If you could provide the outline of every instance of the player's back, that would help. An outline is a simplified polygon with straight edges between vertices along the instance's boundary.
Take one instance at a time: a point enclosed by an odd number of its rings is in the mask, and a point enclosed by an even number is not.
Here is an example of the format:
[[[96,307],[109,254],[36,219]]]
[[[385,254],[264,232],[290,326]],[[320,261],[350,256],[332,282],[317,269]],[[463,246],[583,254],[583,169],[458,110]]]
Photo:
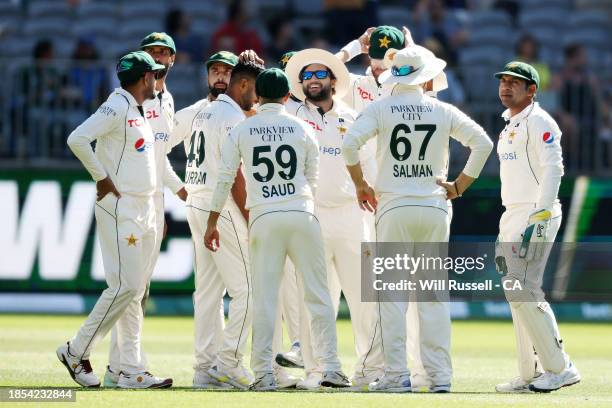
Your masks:
[[[244,118],[244,114],[238,105],[230,98],[225,95],[220,95],[218,99],[200,109],[193,118],[191,126],[191,134],[185,141],[185,149],[187,157],[187,162],[185,180],[187,191],[202,198],[211,199],[216,185],[220,163],[220,155],[221,147],[229,131]]]
[[[260,212],[267,208],[288,209],[312,207],[313,191],[318,174],[318,146],[311,128],[301,120],[287,113],[281,104],[269,103],[258,107],[258,113],[239,124],[230,133],[230,142],[237,146],[243,161],[247,190],[246,208]]]
[[[397,94],[386,97],[372,104],[362,113],[369,121],[376,121],[378,175],[375,185],[376,191],[383,195],[424,197],[445,196],[445,190],[436,184],[436,178],[446,179],[448,169],[449,139],[453,129],[453,123],[456,119],[456,108],[423,94],[420,88],[404,88]]]

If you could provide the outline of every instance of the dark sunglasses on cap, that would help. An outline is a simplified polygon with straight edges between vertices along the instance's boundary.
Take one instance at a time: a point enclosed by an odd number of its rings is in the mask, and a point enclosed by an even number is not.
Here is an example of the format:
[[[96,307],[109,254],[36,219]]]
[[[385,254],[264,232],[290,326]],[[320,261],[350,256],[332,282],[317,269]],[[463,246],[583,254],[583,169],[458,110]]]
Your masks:
[[[302,72],[301,77],[302,80],[308,80],[312,79],[313,75],[318,79],[324,79],[328,77],[329,75],[329,71],[325,70],[319,70],[315,71],[306,71]]]

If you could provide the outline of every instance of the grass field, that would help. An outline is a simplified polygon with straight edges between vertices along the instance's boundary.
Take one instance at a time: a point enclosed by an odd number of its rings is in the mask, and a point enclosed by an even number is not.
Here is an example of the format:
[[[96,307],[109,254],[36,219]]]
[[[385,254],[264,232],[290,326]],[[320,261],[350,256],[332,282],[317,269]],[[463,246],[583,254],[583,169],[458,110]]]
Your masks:
[[[241,392],[195,391],[190,388],[193,372],[192,368],[193,360],[192,319],[149,317],[145,319],[144,344],[153,374],[173,377],[175,387],[168,390],[141,391],[85,390],[77,392],[77,403],[52,404],[57,405],[93,407],[159,407],[163,406],[186,407],[245,407],[252,408],[281,406],[285,408],[302,407],[377,407],[421,406],[434,407],[501,406],[534,407],[586,406],[593,407],[612,406],[612,324],[561,323],[561,329],[567,348],[583,377],[581,384],[546,395],[498,395],[493,390],[494,385],[515,375],[516,369],[513,332],[510,322],[453,322],[452,352],[454,368],[453,393],[445,395],[418,393],[400,395],[338,392],[334,391],[313,393],[295,392],[259,393]],[[84,318],[79,316],[0,315],[0,387],[18,386],[37,387],[47,386],[62,387],[75,386],[65,369],[57,360],[54,349],[78,329]],[[350,321],[338,321],[339,351],[345,372],[350,375],[355,358]],[[108,341],[104,340],[92,354],[92,364],[99,377],[103,376],[107,358]],[[19,403],[13,405],[28,406],[34,403]],[[0,407],[9,405],[1,402]]]

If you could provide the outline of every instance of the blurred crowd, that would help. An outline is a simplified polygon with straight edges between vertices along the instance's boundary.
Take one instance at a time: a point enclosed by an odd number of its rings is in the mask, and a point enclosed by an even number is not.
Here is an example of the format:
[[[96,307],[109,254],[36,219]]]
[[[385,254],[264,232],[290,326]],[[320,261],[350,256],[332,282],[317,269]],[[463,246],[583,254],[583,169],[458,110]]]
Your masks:
[[[388,1],[358,0],[273,0],[214,2],[187,0],[182,3],[151,2],[151,8],[163,3],[166,8],[159,26],[143,28],[143,32],[164,31],[173,36],[177,49],[175,73],[169,75],[169,86],[175,97],[177,110],[204,96],[207,89],[202,64],[207,56],[219,50],[238,52],[251,48],[266,60],[266,65],[275,65],[285,52],[311,47],[323,48],[335,51],[364,32],[367,27],[385,24],[408,27],[416,43],[423,45],[448,62],[447,72],[449,88],[438,97],[469,112],[494,138],[503,124],[499,116],[503,109],[497,101],[497,83],[491,74],[513,58],[533,64],[539,72],[542,85],[537,98],[548,111],[553,112],[563,131],[567,167],[580,171],[606,171],[610,166],[612,143],[612,57],[609,40],[612,2],[600,0],[420,0]],[[0,59],[11,59],[11,64],[4,64],[4,100],[0,101],[3,121],[0,125],[0,156],[17,158],[40,157],[70,157],[65,145],[66,135],[102,102],[117,83],[114,72],[114,63],[121,54],[136,47],[142,37],[116,43],[111,50],[100,30],[81,30],[74,40],[72,49],[68,51],[62,35],[37,36],[29,55],[8,55],[8,46],[19,33],[20,27],[11,27],[9,20],[0,18]],[[204,4],[216,8],[226,19],[207,20],[205,29],[196,9]],[[66,7],[76,10],[97,1],[69,0]],[[365,72],[366,56],[349,67],[354,72]],[[31,1],[12,5],[27,17]],[[556,21],[566,12],[567,19]]]

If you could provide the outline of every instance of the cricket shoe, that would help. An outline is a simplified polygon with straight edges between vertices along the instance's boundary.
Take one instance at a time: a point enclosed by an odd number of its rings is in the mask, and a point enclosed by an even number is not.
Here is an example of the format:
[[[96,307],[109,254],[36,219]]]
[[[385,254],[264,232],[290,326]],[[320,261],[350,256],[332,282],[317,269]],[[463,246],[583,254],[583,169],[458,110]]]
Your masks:
[[[443,385],[437,384],[439,385],[431,385],[429,388],[429,392],[432,393],[450,393],[451,391],[451,384],[441,384]]]
[[[68,341],[66,344],[61,346],[56,350],[56,354],[60,362],[65,366],[73,380],[78,384],[84,387],[100,387],[100,380],[94,374],[89,360],[85,359],[81,360],[70,353],[69,345]]]
[[[555,374],[550,372],[546,372],[529,384],[530,391],[546,393],[560,389],[560,388],[570,386],[580,382],[581,378],[580,374],[575,366],[570,362],[568,366],[559,374]]]
[[[535,377],[530,381],[526,381],[522,380],[522,378],[518,376],[509,381],[509,382],[497,384],[495,388],[496,392],[503,393],[534,393],[529,388],[530,383],[535,379],[539,378],[543,373],[536,373]]]
[[[290,374],[282,367],[278,365],[274,364],[273,367],[275,380],[277,385],[279,389],[284,389],[295,388],[298,382],[302,380],[300,377],[297,377]]]
[[[296,388],[302,390],[306,390],[310,391],[319,390],[321,387],[322,373],[316,372],[308,373],[306,379],[300,381],[296,384]]]
[[[302,357],[300,344],[299,342],[295,342],[289,351],[285,353],[278,353],[275,358],[276,363],[283,367],[290,368],[304,368],[303,358]]]
[[[350,379],[351,383],[351,387],[349,387],[349,391],[364,392],[369,392],[369,384],[378,381],[382,376],[382,374],[374,372],[367,375],[357,374],[357,373]]]
[[[249,391],[261,391],[259,392],[268,391],[275,391],[279,388],[276,382],[274,373],[266,373],[261,376],[256,378],[253,383],[249,387]]]
[[[229,389],[234,388],[229,384],[220,382],[208,374],[207,370],[196,369],[194,374],[193,383],[193,388],[200,389]]]
[[[391,376],[385,374],[380,380],[369,385],[369,391],[374,392],[401,393],[411,392],[411,388],[410,375],[406,374],[391,377]]]
[[[346,375],[340,371],[324,371],[322,377],[321,386],[326,387],[339,388],[343,388],[350,387],[351,383]]]
[[[247,369],[241,365],[237,367],[228,367],[219,363],[208,370],[208,374],[214,378],[219,382],[229,384],[238,389],[247,390],[253,381],[253,377]]]
[[[170,388],[173,384],[173,380],[170,378],[163,378],[157,377],[146,371],[141,373],[131,374],[126,374],[121,372],[119,376],[119,380],[117,384],[118,388],[129,389],[143,389],[166,388]]]
[[[116,372],[112,371],[109,365],[107,365],[107,368],[104,376],[103,383],[104,388],[117,388],[117,386],[119,379],[119,374]]]

